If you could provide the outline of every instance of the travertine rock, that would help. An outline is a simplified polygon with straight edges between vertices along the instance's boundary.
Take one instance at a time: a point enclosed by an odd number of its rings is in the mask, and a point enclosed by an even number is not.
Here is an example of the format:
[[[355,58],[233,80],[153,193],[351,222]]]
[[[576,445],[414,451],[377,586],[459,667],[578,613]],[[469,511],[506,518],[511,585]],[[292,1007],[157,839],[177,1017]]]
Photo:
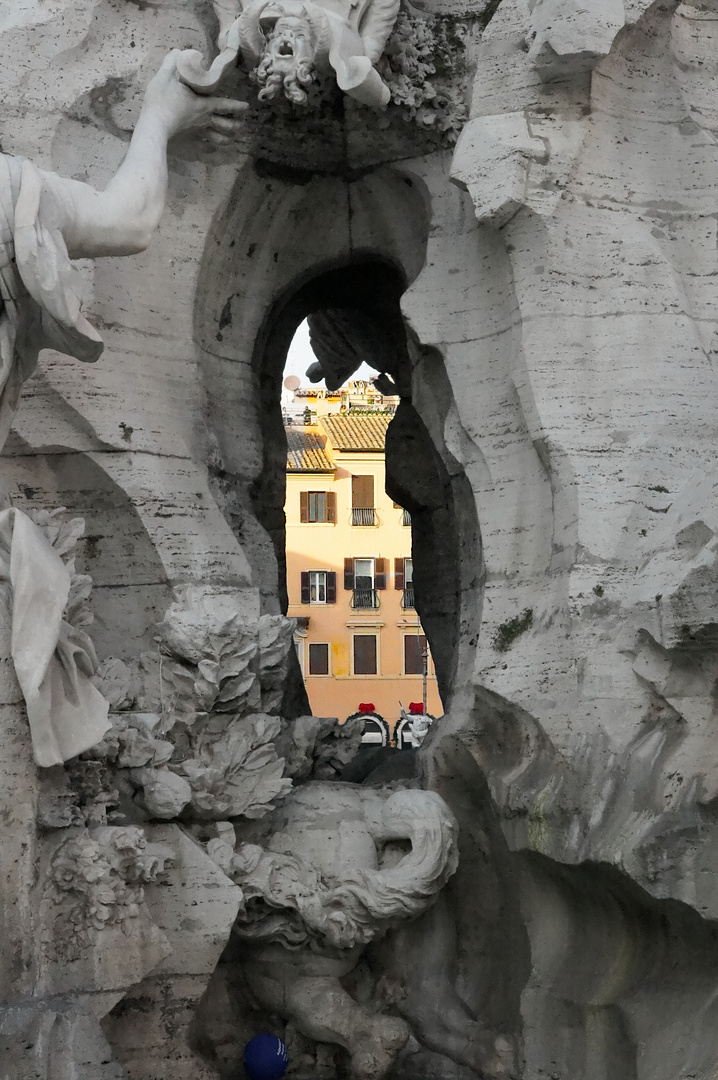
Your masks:
[[[196,1080],[212,1077],[188,1046],[188,1032],[194,1010],[227,941],[242,898],[241,890],[229,880],[202,849],[175,825],[157,825],[146,829],[149,840],[171,852],[172,863],[164,883],[146,887],[145,898],[150,915],[169,941],[170,951],[153,972],[135,986],[104,1021],[103,1028],[116,1056],[124,1065],[131,1080],[171,1080]]]
[[[466,11],[452,0],[432,0],[421,10],[401,10],[376,71],[393,99],[379,116],[341,96],[329,77],[301,117],[289,103],[260,104],[245,74],[231,71],[223,88],[252,102],[237,150],[201,150],[185,138],[171,160],[167,214],[151,247],[140,255],[78,264],[87,318],[106,342],[103,357],[91,367],[47,351],[25,389],[2,459],[2,487],[18,514],[64,507],[87,523],[77,546],[78,603],[90,605],[98,687],[109,703],[112,727],[100,744],[39,780],[12,658],[10,585],[0,584],[1,968],[3,1057],[50,1080],[87,1072],[103,1080],[234,1076],[247,1038],[264,1029],[284,1034],[286,1009],[252,1000],[242,975],[251,960],[246,938],[229,933],[244,899],[230,877],[235,842],[274,855],[280,822],[319,776],[333,791],[331,826],[340,840],[353,820],[347,786],[334,780],[356,747],[356,733],[308,716],[283,607],[283,440],[279,399],[284,354],[298,322],[311,312],[350,311],[332,325],[365,326],[364,340],[387,342],[385,368],[403,400],[388,439],[387,481],[412,518],[416,598],[447,707],[416,752],[389,753],[367,778],[370,784],[438,792],[458,824],[458,866],[427,910],[367,946],[344,991],[390,1021],[359,1070],[382,1072],[393,1057],[397,1080],[522,1076],[523,1080],[686,1080],[715,1072],[718,884],[716,853],[716,423],[718,152],[717,2],[500,0]],[[9,9],[2,17],[3,150],[101,188],[117,170],[148,77],[170,45],[198,49],[209,61],[218,27],[204,3],[140,5],[64,0]],[[140,913],[113,923],[116,899],[97,900],[110,924],[60,970],[50,868],[81,836],[94,853],[118,828],[172,846],[175,862],[165,883],[145,883]],[[298,1073],[336,1080],[334,1035],[309,1027],[289,1037]],[[310,905],[340,886],[325,879],[301,901]],[[122,922],[142,926],[120,959]],[[99,1036],[88,998],[98,1003],[110,1051]],[[319,1010],[321,993],[298,1004]]]

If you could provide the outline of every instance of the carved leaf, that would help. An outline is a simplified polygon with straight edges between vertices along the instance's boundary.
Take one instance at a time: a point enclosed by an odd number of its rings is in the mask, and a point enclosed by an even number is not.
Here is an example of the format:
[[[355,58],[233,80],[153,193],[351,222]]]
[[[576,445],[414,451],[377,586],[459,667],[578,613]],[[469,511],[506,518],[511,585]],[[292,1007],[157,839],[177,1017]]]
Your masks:
[[[272,740],[280,733],[281,723],[278,718],[257,714],[232,721],[220,738],[212,742],[205,739],[196,757],[183,762],[181,767],[193,790],[191,805],[201,815],[213,818],[236,817],[259,818],[274,808],[273,800],[286,794],[291,786],[291,780],[283,777],[284,760],[278,757]]]

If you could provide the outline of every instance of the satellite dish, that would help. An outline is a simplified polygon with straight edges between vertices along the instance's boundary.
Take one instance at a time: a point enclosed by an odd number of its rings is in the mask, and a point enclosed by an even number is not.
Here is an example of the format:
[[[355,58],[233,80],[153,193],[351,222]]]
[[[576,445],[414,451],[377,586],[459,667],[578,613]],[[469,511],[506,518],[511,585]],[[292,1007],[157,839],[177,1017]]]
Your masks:
[[[290,375],[285,378],[283,385],[285,389],[292,392],[298,390],[301,384],[301,381],[299,377],[295,375]]]

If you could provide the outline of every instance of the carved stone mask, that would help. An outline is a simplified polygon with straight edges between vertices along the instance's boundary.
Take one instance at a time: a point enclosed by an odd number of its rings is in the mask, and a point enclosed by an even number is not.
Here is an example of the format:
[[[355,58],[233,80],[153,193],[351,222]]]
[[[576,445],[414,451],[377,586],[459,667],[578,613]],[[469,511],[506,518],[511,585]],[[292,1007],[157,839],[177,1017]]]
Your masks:
[[[276,21],[267,44],[267,52],[272,54],[276,66],[286,65],[286,70],[292,70],[293,65],[298,61],[304,60],[313,61],[314,52],[312,28],[307,19],[297,16],[285,15]]]
[[[262,89],[259,94],[260,100],[271,100],[282,90],[287,98],[296,104],[306,104],[307,96],[305,89],[311,82],[314,76],[313,64],[315,53],[314,35],[309,19],[301,16],[282,15],[274,24],[268,36],[267,44],[257,71],[257,77]]]

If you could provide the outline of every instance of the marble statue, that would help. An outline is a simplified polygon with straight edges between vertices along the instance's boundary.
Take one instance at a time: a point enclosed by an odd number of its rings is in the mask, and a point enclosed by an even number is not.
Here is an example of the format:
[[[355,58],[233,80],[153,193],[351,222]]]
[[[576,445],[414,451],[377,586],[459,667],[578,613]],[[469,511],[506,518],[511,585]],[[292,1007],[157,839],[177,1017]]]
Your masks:
[[[408,731],[412,747],[416,749],[421,746],[428,733],[432,723],[433,718],[425,714],[420,714],[412,717],[408,727]]]
[[[318,74],[333,74],[340,89],[355,100],[374,108],[386,108],[390,99],[390,90],[374,66],[380,58],[399,11],[399,0],[365,0],[349,3],[344,0],[326,0],[322,4],[309,0],[251,0],[244,6],[240,0],[220,0],[213,5],[220,21],[219,45],[220,53],[208,71],[202,70],[200,53],[187,54],[178,66],[183,81],[197,91],[214,92],[224,74],[240,57],[248,68],[256,71],[260,101],[270,101],[283,94],[292,104],[305,105],[308,99],[307,90]]]
[[[419,790],[378,791],[344,783],[310,782],[291,792],[273,818],[274,829],[265,847],[240,843],[235,854],[223,839],[209,841],[208,850],[244,893],[244,903],[232,933],[241,941],[245,974],[252,990],[263,1007],[286,1017],[305,1035],[319,1042],[338,1044],[350,1053],[352,1077],[362,1080],[384,1077],[411,1034],[405,1020],[359,1004],[341,984],[355,969],[367,944],[427,910],[458,866],[457,820],[437,793]]]
[[[180,132],[206,128],[213,143],[229,141],[238,129],[238,119],[247,106],[240,102],[197,95],[177,78],[177,68],[183,54],[177,49],[169,54],[149,86],[127,155],[105,190],[100,193],[87,184],[39,170],[22,158],[0,155],[0,423],[0,449],[4,443],[17,408],[22,384],[33,373],[40,349],[51,348],[86,362],[96,361],[103,350],[103,341],[81,312],[80,279],[70,260],[139,253],[147,247],[163,213],[167,186],[166,150],[169,139]]]

